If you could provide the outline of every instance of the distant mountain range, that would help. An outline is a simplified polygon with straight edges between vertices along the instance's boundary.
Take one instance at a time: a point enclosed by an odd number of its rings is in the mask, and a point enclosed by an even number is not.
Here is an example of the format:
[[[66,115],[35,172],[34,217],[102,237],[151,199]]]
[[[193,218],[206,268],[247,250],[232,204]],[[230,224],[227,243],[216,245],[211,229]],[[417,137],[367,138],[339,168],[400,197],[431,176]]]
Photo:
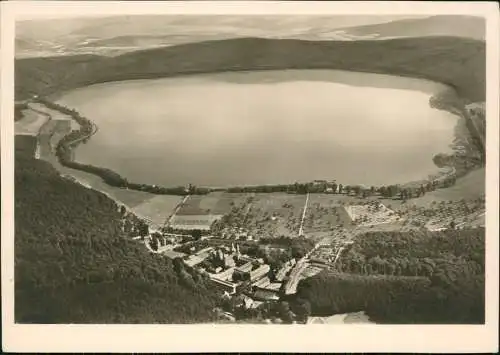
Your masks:
[[[432,36],[454,36],[481,40],[485,40],[485,19],[480,17],[470,16],[457,16],[459,15],[449,16],[440,15],[421,19],[408,19],[379,24],[361,26],[348,28],[345,29],[349,34],[357,36],[370,35],[377,34],[381,37],[409,37]]]
[[[137,16],[124,16],[25,21],[18,21],[16,25],[16,57],[25,57],[82,54],[116,55],[136,50],[196,42],[244,37],[256,37],[278,39],[283,38],[309,40],[339,40],[348,41],[368,39],[385,39],[398,37],[453,36],[483,40],[485,36],[485,19],[471,16],[440,16],[408,18],[389,21],[390,16],[347,16],[320,16],[197,16],[179,15],[175,16],[157,15],[139,15]],[[350,26],[354,24],[362,24],[367,22],[381,22],[376,24]]]

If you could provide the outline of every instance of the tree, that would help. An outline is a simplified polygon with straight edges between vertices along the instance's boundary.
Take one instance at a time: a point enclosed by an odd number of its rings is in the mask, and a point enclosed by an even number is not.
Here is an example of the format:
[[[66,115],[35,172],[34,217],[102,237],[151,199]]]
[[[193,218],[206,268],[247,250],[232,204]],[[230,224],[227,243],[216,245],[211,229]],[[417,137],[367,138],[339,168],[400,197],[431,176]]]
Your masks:
[[[120,210],[121,215],[124,216],[126,213],[126,207],[123,205],[121,205]]]
[[[370,275],[373,273],[372,265],[370,264],[366,264],[365,267],[366,272],[369,276]]]
[[[387,266],[387,270],[389,275],[394,275],[396,268],[396,266],[392,263],[388,263]]]
[[[278,313],[283,314],[284,314],[290,310],[289,302],[283,301],[281,302],[280,303],[278,309]]]
[[[137,226],[138,234],[143,237],[148,235],[149,233],[149,228],[148,224],[141,220],[140,220]]]
[[[158,239],[154,238],[152,238],[150,242],[150,244],[151,248],[155,251],[157,251],[159,246]]]
[[[200,239],[202,234],[201,230],[196,229],[194,230],[193,230],[191,234],[192,236],[195,240],[199,240]]]

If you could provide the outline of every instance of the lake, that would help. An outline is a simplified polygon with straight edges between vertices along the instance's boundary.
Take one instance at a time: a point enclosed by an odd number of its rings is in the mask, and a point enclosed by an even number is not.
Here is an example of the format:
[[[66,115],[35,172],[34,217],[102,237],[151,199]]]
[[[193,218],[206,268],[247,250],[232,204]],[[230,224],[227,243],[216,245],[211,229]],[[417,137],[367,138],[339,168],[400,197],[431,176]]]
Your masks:
[[[438,170],[431,159],[436,153],[450,151],[457,117],[448,112],[432,109],[428,103],[433,93],[445,89],[444,85],[424,80],[374,74],[327,70],[282,70],[274,71],[221,73],[156,79],[116,82],[94,85],[66,92],[57,102],[76,109],[98,125],[99,131],[86,143],[76,148],[76,161],[109,168],[135,182],[169,186],[189,183],[214,186],[281,183],[319,179],[336,179],[339,183],[377,185],[407,182],[424,178]]]

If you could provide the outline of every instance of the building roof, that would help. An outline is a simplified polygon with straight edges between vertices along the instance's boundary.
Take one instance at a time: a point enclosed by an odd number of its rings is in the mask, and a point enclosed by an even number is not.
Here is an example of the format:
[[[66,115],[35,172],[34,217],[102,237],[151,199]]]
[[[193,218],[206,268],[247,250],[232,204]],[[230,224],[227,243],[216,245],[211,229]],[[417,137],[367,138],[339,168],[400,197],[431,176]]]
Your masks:
[[[276,282],[274,283],[270,283],[264,286],[266,290],[279,291],[282,285],[282,283],[280,282]]]
[[[279,299],[279,297],[277,293],[273,291],[261,289],[257,289],[259,290],[255,291],[254,296],[255,298],[263,300],[275,300]]]
[[[162,251],[162,254],[172,259],[173,259],[177,257],[182,257],[186,256],[186,254],[169,249]]]
[[[237,266],[237,270],[243,272],[247,272],[251,271],[252,267],[252,262],[250,261],[246,263],[238,267]]]

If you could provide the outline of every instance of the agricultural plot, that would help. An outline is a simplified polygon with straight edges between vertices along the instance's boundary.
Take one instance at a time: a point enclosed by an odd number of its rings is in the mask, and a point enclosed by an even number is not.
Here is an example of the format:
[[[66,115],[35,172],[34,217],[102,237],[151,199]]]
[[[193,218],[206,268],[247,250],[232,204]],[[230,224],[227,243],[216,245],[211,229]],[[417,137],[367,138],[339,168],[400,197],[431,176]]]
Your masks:
[[[191,195],[178,211],[176,215],[208,215],[212,214],[217,215],[222,215],[230,212],[233,207],[240,205],[244,202],[245,194],[236,194],[220,192],[214,192],[207,195]]]
[[[210,210],[214,207],[218,200],[218,199],[212,196],[205,196],[191,195],[183,204],[181,208],[177,211],[176,215],[191,216],[202,215],[206,215],[210,214]]]
[[[170,220],[170,226],[175,229],[194,230],[194,229],[209,230],[214,221],[221,219],[224,214],[230,213],[232,209],[243,204],[245,196],[244,194],[234,194],[219,192],[214,192],[207,195],[193,195],[189,196],[176,213]]]
[[[309,204],[304,222],[304,234],[311,236],[323,236],[331,234],[335,231],[351,224],[351,221],[344,209],[339,203],[339,201],[331,196],[325,195],[318,195],[312,194],[310,197]]]
[[[132,208],[132,211],[139,216],[144,218],[157,225],[162,226],[167,219],[174,211],[176,207],[182,200],[182,196],[166,195],[157,195],[144,202],[137,205]]]
[[[43,112],[49,115],[51,115],[50,116],[52,120],[61,121],[67,121],[70,126],[71,130],[77,130],[80,128],[79,124],[68,115],[65,114],[59,111],[51,109],[40,103],[30,103],[30,107],[31,107],[36,110]]]
[[[484,198],[480,198],[472,200],[452,201],[446,201],[434,202],[428,207],[423,207],[412,205],[400,209],[399,213],[404,217],[405,221],[402,230],[407,230],[425,228],[431,231],[436,231],[451,228],[461,228],[464,226],[484,226],[485,207]]]
[[[23,110],[23,118],[15,122],[14,130],[16,135],[29,135],[36,136],[40,132],[40,128],[49,120],[46,116],[36,112],[32,110]]]
[[[362,205],[354,205],[346,206],[345,209],[347,213],[351,219],[356,224],[360,226],[373,226],[377,225],[397,222],[400,220],[400,216],[390,209],[383,204],[376,202],[371,203]]]
[[[237,208],[242,206],[248,204],[251,199],[253,194],[233,193],[218,193],[218,200],[214,207],[211,210],[211,214],[222,215],[229,213],[233,208]],[[209,195],[217,194],[213,193]]]
[[[210,230],[210,227],[214,221],[220,219],[223,215],[210,215],[206,214],[202,215],[181,215],[175,214],[170,220],[170,225],[173,229],[186,230]]]
[[[387,200],[381,199],[375,196],[364,199],[354,196],[331,194],[311,194],[304,225],[304,231],[307,236],[318,239],[327,237],[333,240],[345,239],[346,235],[353,235],[374,226],[355,223],[345,208],[351,205],[357,205],[362,201],[365,203],[374,203],[378,204],[382,202],[398,204],[398,201]],[[376,226],[383,228],[387,226]]]
[[[294,195],[282,193],[272,193],[266,194],[247,195],[245,202],[234,207],[229,214],[225,216],[223,222],[224,224],[223,233],[230,233],[240,232],[257,237],[277,237],[283,235],[289,237],[297,236],[300,224],[301,217],[306,199],[306,195]]]
[[[306,268],[303,271],[301,275],[301,278],[305,279],[316,275],[320,273],[320,272],[324,270],[324,267],[322,267],[310,264],[307,264]]]

